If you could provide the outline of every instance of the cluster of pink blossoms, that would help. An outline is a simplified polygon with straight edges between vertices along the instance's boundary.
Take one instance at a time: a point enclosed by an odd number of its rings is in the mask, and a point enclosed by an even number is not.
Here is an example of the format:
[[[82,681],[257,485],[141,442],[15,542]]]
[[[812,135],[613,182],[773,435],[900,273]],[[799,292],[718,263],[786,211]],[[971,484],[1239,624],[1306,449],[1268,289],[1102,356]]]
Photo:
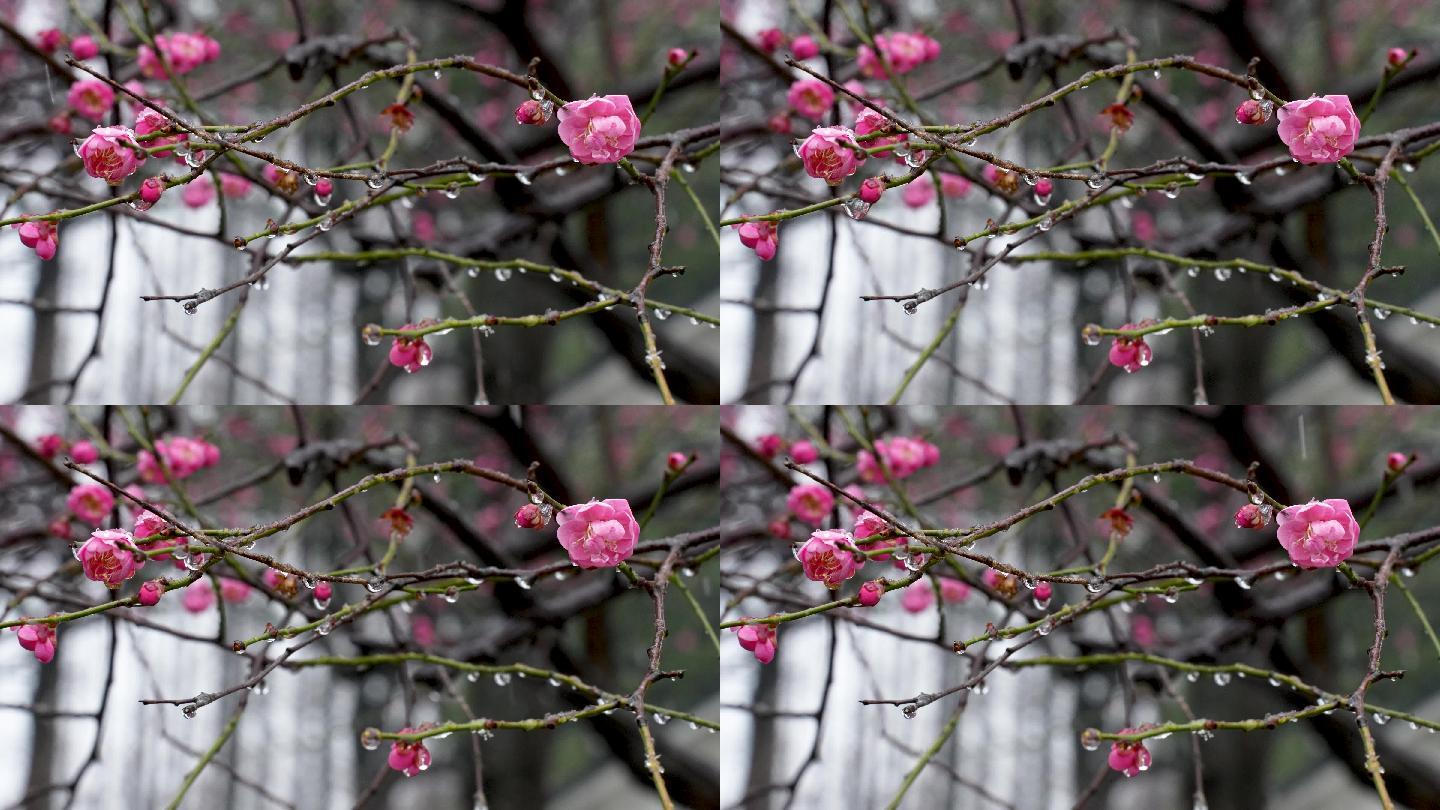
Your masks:
[[[141,480],[153,484],[164,483],[169,480],[167,472],[178,480],[186,478],[204,469],[217,465],[220,460],[220,451],[218,447],[202,439],[180,436],[155,441],[155,453],[145,450],[140,451],[137,457],[137,465]]]
[[[773,661],[778,648],[778,637],[776,629],[772,626],[767,624],[746,624],[736,629],[738,642],[743,649],[752,653],[760,664],[767,664]]]
[[[749,221],[740,223],[735,226],[741,242],[744,246],[753,250],[762,261],[767,261],[774,258],[778,250],[778,223],[770,221]]]
[[[907,478],[922,469],[938,464],[941,455],[937,446],[922,438],[899,436],[875,441],[875,454],[863,449],[857,455],[857,466],[861,480],[871,484],[885,481],[885,476],[881,466],[888,470],[891,477],[897,480]]]
[[[22,648],[33,653],[35,657],[40,663],[45,664],[53,660],[56,651],[58,638],[56,629],[52,625],[41,623],[19,625],[16,629],[17,639]]]
[[[874,36],[879,53],[867,45],[861,45],[858,50],[858,62],[862,75],[878,79],[887,75],[885,63],[899,76],[914,70],[924,63],[935,60],[940,54],[941,46],[938,41],[922,33],[897,31]]]
[[[18,230],[20,240],[25,247],[33,249],[41,260],[48,261],[54,257],[58,249],[58,229],[55,223],[51,221],[38,220],[20,223],[11,226]]]
[[[93,37],[87,34],[70,39],[66,33],[58,29],[51,28],[40,31],[36,36],[35,44],[42,51],[48,54],[53,54],[68,43],[72,54],[78,59],[85,60],[93,58],[99,54],[99,46],[95,41]]]
[[[90,464],[98,460],[100,454],[92,442],[83,439],[70,443],[64,437],[57,434],[47,434],[39,437],[35,443],[35,449],[38,455],[46,459],[52,459],[61,452],[65,452],[67,448],[72,459],[79,464]]]
[[[202,33],[175,32],[155,36],[155,49],[147,45],[140,45],[138,52],[138,63],[142,74],[148,78],[157,79],[166,78],[173,69],[174,75],[183,75],[219,58],[222,49],[218,41]]]
[[[576,566],[587,569],[615,567],[631,556],[639,539],[640,527],[627,500],[621,499],[607,499],[602,501],[592,500],[587,503],[567,506],[556,515],[558,540]]]

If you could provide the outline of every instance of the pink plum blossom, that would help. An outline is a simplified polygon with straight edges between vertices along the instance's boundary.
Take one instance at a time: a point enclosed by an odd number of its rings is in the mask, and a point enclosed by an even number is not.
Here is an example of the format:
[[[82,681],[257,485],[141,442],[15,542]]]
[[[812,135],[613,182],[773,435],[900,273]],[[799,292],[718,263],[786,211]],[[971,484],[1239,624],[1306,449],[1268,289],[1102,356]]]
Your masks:
[[[216,599],[214,589],[211,583],[204,579],[200,579],[185,588],[185,592],[182,598],[182,605],[189,613],[202,613],[214,605]]]
[[[242,198],[248,195],[253,188],[253,184],[249,179],[237,174],[226,172],[220,172],[220,178],[221,192],[224,196],[232,198]]]
[[[849,532],[841,530],[815,531],[796,553],[806,578],[825,584],[828,588],[835,589],[842,583],[854,576],[861,566],[855,555],[848,547],[853,546],[853,538]]]
[[[834,101],[834,92],[828,84],[817,79],[800,79],[793,83],[787,91],[787,103],[798,114],[817,122],[821,120]]]
[[[97,525],[104,521],[105,516],[111,511],[115,503],[114,496],[108,488],[98,483],[76,485],[68,494],[66,501],[67,507],[78,519],[91,525]]]
[[[832,186],[838,185],[846,178],[854,174],[866,158],[850,129],[836,126],[816,128],[802,143],[798,152],[807,173],[812,177],[824,180]]]
[[[431,762],[431,755],[422,741],[409,742],[397,739],[392,745],[387,761],[390,768],[401,772],[407,777],[412,777],[428,769]],[[403,734],[413,733],[417,730],[411,728],[404,728],[399,732]]]
[[[787,38],[784,32],[776,28],[769,28],[759,32],[756,39],[756,44],[758,48],[767,53],[772,53],[785,44]]]
[[[161,132],[173,132],[175,128],[173,123],[156,109],[142,106],[136,113],[135,136],[143,136]],[[185,141],[189,138],[183,131],[172,134],[153,137],[144,141],[144,145],[156,150],[152,153],[158,157],[168,155],[172,150],[155,148]]]
[[[907,183],[902,194],[902,200],[909,208],[922,208],[934,200],[936,195],[933,183],[927,177],[923,176]]]
[[[828,488],[816,483],[797,484],[787,493],[786,506],[795,517],[814,526],[819,526],[834,507],[834,497]]]
[[[818,451],[810,440],[799,440],[792,443],[790,449],[790,455],[795,462],[801,464],[807,464],[815,462],[819,457]]]
[[[819,47],[811,36],[807,35],[801,35],[794,38],[791,43],[791,52],[796,59],[803,60],[813,58],[819,54]]]
[[[229,577],[219,577],[220,595],[226,603],[241,603],[248,599],[253,590],[249,584],[241,580]]]
[[[940,172],[941,192],[946,197],[953,198],[962,197],[967,194],[971,186],[970,181],[961,175],[949,172]]]
[[[146,155],[134,138],[133,131],[124,126],[97,127],[81,144],[78,153],[89,176],[104,180],[111,185],[119,185],[123,180],[136,172],[145,161]]]
[[[1345,499],[1328,499],[1320,501],[1311,499],[1308,503],[1286,507],[1277,516],[1277,531],[1279,542],[1296,565],[1310,569],[1335,567],[1352,555],[1361,529]]]
[[[64,437],[57,434],[46,434],[39,437],[35,442],[34,448],[37,454],[46,459],[52,459],[66,448],[66,441]]]
[[[422,336],[414,337],[396,336],[388,355],[389,361],[392,365],[402,368],[408,373],[413,373],[430,364],[433,356],[431,348]],[[420,328],[418,324],[406,324],[400,328],[405,331]]]
[[[869,107],[861,107],[857,113],[854,130],[856,136],[863,136],[893,128],[894,124],[881,113]],[[879,135],[865,140],[864,145],[871,148],[876,148],[888,146],[908,140],[908,135],[902,131],[896,134]]]
[[[762,664],[767,664],[772,662],[777,651],[778,641],[776,628],[766,624],[746,624],[737,629],[737,640],[742,648],[753,653],[757,661]]]
[[[200,208],[205,206],[215,199],[216,191],[211,179],[203,175],[185,184],[182,194],[182,200],[189,208]]]
[[[901,599],[902,608],[911,613],[920,613],[926,610],[934,604],[935,596],[933,587],[927,580],[921,579],[906,587]]]
[[[66,98],[70,108],[80,115],[97,123],[103,120],[115,99],[114,90],[106,83],[97,79],[82,79],[72,84],[68,90]]]
[[[93,443],[87,440],[81,440],[72,444],[70,450],[71,456],[76,463],[83,464],[91,464],[98,460],[99,454]]]
[[[950,577],[940,577],[939,582],[942,601],[952,603],[965,601],[970,595],[970,586],[961,580]]]
[[[1151,756],[1147,749],[1141,741],[1115,741],[1112,745],[1108,758],[1109,767],[1114,770],[1123,773],[1127,778],[1149,769],[1151,762]],[[1127,728],[1122,730],[1118,733],[1125,734],[1137,733],[1138,729]]]
[[[110,588],[118,588],[122,583],[135,575],[144,564],[145,558],[135,552],[132,534],[122,529],[96,530],[77,552],[77,557],[87,578],[104,584]]]
[[[57,632],[52,625],[41,623],[23,625],[17,628],[17,639],[22,648],[33,653],[36,659],[43,664],[51,662],[55,654],[57,645]]]
[[[71,51],[76,58],[82,60],[87,60],[93,58],[99,54],[99,47],[92,37],[88,35],[82,35],[74,39],[71,44]]]
[[[50,28],[38,32],[35,39],[36,47],[47,54],[52,54],[65,44],[68,38],[64,32],[56,28]]]
[[[786,443],[784,438],[776,434],[766,434],[759,437],[755,440],[755,449],[758,454],[765,458],[769,459],[773,458],[786,447]]]
[[[1114,340],[1108,354],[1109,361],[1112,365],[1122,368],[1128,373],[1133,373],[1150,364],[1153,356],[1152,351],[1142,336],[1133,337],[1117,336]],[[1124,330],[1132,330],[1140,327],[1136,324],[1126,324],[1120,328]]]
[[[1318,97],[1313,95],[1308,99],[1288,102],[1278,110],[1278,134],[1296,160],[1303,164],[1335,163],[1353,150],[1360,131],[1361,123],[1346,95],[1329,95]]]
[[[584,164],[615,163],[632,152],[641,129],[641,123],[632,106],[630,99],[624,95],[605,95],[567,103],[558,110],[558,134],[576,160]]]
[[[556,515],[558,540],[578,567],[590,569],[614,567],[630,557],[639,538],[640,528],[627,501],[623,499],[607,499],[602,501],[592,500],[584,504],[567,506]]]
[[[770,221],[749,221],[741,223],[736,226],[740,240],[745,247],[753,249],[758,257],[764,262],[774,258],[778,249],[778,224]]]

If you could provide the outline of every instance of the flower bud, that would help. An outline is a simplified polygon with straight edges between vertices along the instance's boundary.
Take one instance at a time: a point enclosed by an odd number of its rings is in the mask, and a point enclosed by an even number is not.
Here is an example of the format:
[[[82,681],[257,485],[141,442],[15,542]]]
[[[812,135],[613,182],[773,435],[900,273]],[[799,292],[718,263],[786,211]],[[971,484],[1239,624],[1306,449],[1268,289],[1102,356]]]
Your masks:
[[[689,460],[686,454],[679,452],[670,452],[667,457],[667,469],[673,472],[678,472],[686,466]]]
[[[139,194],[140,200],[148,206],[152,205],[160,199],[165,189],[164,181],[156,177],[151,177],[142,182]]]
[[[682,48],[671,48],[667,53],[667,61],[670,66],[677,67],[684,64],[688,56],[688,52]]]
[[[867,607],[872,607],[878,603],[885,592],[883,581],[878,579],[865,582],[860,587],[858,595],[858,601],[860,605]]]
[[[1269,119],[1274,108],[1273,103],[1267,100],[1256,100],[1247,98],[1235,109],[1235,119],[1238,123],[1248,125],[1258,125],[1266,123]]]
[[[1234,521],[1237,528],[1254,530],[1264,528],[1269,522],[1273,510],[1265,508],[1261,505],[1246,503],[1235,513]]]
[[[537,126],[545,124],[549,119],[553,110],[553,102],[531,99],[527,99],[516,108],[514,116],[517,124]]]
[[[886,189],[886,185],[884,181],[879,178],[871,177],[861,183],[859,191],[859,198],[865,202],[872,205],[879,201]]]
[[[1407,51],[1402,48],[1397,47],[1391,48],[1387,51],[1387,60],[1388,64],[1394,67],[1399,67],[1405,63],[1409,55]]]
[[[139,587],[138,600],[142,606],[151,607],[158,603],[164,592],[164,588],[161,580],[151,580],[144,583]]]
[[[548,516],[541,506],[533,503],[526,503],[518,509],[514,516],[514,523],[518,528],[535,530],[544,528],[548,521]]]
[[[1387,467],[1390,471],[1398,473],[1402,471],[1410,461],[1410,457],[1404,453],[1398,452],[1393,452],[1387,455]]]
[[[793,443],[790,448],[790,453],[792,458],[796,463],[803,464],[807,464],[815,462],[818,458],[818,451],[810,441],[806,440],[800,440]]]

